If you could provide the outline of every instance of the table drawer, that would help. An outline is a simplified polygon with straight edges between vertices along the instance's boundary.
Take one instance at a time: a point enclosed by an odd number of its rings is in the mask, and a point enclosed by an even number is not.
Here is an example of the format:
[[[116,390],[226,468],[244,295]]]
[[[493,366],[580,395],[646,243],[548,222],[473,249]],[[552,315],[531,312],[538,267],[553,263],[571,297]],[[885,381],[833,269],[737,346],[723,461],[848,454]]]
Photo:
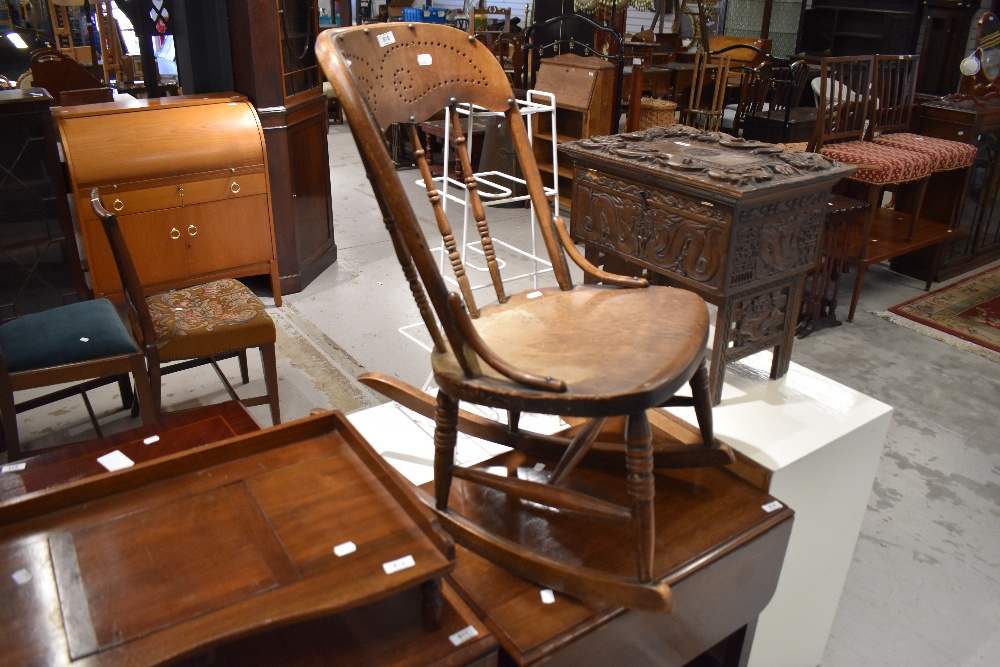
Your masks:
[[[103,186],[98,188],[103,203],[107,209],[119,215],[126,215],[262,194],[266,192],[266,176],[264,172],[235,172],[217,177],[180,182],[149,187],[137,187],[133,184]],[[89,201],[89,193],[78,200],[78,213],[81,220],[97,220]]]

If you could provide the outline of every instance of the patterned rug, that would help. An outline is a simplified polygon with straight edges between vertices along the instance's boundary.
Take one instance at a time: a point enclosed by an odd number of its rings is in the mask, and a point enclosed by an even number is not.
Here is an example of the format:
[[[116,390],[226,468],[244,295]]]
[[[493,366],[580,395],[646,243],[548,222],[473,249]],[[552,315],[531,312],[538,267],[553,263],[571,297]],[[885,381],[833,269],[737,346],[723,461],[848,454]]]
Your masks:
[[[889,309],[883,316],[887,319],[906,326],[907,322],[899,322],[894,315],[922,326],[912,328],[952,344],[1000,361],[1000,265],[966,279],[910,300]],[[962,345],[955,338],[975,344],[974,346]]]

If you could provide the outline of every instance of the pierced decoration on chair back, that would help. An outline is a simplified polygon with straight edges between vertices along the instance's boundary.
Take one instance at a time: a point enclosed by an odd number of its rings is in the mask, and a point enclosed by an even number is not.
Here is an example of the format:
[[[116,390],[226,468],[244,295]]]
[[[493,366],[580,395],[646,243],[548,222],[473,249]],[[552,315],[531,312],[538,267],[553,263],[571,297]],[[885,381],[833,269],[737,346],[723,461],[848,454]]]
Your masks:
[[[509,107],[513,98],[508,87],[500,86],[494,73],[488,73],[478,64],[476,54],[482,50],[475,39],[460,31],[445,40],[419,38],[420,27],[401,24],[386,24],[378,27],[367,27],[361,31],[348,34],[340,32],[334,46],[346,63],[358,85],[367,91],[367,102],[383,131],[393,123],[422,120],[449,105],[457,91],[462,100],[476,100],[477,104],[499,112]]]

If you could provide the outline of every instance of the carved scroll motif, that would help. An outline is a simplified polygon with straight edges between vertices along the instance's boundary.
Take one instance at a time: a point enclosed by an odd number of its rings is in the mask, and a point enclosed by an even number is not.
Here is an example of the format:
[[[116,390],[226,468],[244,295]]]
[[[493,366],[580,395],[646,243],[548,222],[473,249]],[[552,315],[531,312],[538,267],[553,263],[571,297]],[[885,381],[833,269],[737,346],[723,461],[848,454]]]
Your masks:
[[[588,188],[585,183],[577,183],[576,203],[586,214],[579,217],[575,232],[580,236],[628,257],[714,287],[718,287],[728,231],[725,227],[691,219],[675,209],[667,209],[653,204],[659,199],[644,190],[634,189],[640,195],[637,201],[614,192]],[[622,189],[630,186],[619,184]]]
[[[748,284],[760,279],[793,270],[812,263],[815,259],[822,223],[822,214],[820,210],[813,209],[796,213],[780,218],[738,228],[733,237],[734,249],[730,282],[732,287]]]

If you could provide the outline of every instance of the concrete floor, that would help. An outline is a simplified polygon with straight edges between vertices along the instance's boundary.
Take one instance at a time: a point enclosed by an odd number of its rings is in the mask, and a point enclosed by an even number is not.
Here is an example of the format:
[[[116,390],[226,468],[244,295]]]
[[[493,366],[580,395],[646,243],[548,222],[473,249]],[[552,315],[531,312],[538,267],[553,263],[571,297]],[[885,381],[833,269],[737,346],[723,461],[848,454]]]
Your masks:
[[[894,415],[839,609],[822,664],[826,667],[873,665],[967,666],[996,664],[1000,658],[1000,426],[1000,373],[995,362],[870,315],[922,293],[922,283],[876,265],[869,274],[854,323],[820,331],[794,344],[793,361],[894,407]],[[304,417],[313,408],[336,408],[348,413],[381,403],[383,399],[352,379],[367,370],[387,372],[420,387],[430,376],[429,357],[421,346],[418,326],[406,337],[398,329],[419,321],[347,129],[332,125],[329,140],[338,261],[300,293],[286,296],[282,308],[270,308],[278,326],[280,392],[283,421]],[[33,449],[93,435],[79,399],[72,399],[22,416],[19,423],[26,446]],[[168,410],[226,399],[211,370],[202,369],[166,378],[163,403]],[[529,227],[523,209],[492,209],[491,220],[497,237],[527,248]],[[115,393],[110,387],[91,396],[107,432],[137,424],[115,408]],[[262,388],[259,364],[251,366],[252,381],[246,395]],[[266,406],[250,410],[261,425],[270,425]],[[842,287],[844,312],[852,284],[850,275]],[[512,264],[527,264],[518,254],[500,253]],[[413,183],[417,172],[408,171],[403,181]]]

